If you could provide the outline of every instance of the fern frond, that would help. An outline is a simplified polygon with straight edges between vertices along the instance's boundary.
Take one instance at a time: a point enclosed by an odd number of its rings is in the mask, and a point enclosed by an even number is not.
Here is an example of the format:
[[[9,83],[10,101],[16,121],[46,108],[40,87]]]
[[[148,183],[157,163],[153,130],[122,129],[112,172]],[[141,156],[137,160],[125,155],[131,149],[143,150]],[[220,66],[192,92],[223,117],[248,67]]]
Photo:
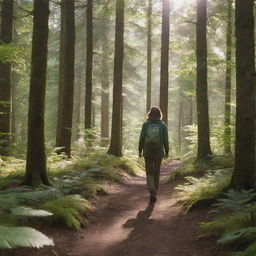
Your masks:
[[[51,212],[43,210],[37,210],[27,207],[17,207],[12,209],[11,210],[11,214],[15,215],[16,216],[27,216],[42,217],[46,217],[54,215]]]
[[[0,248],[5,249],[11,249],[19,247],[25,247],[40,248],[44,246],[52,246],[54,245],[53,240],[49,238],[40,232],[32,228],[28,227],[10,227],[0,226]]]

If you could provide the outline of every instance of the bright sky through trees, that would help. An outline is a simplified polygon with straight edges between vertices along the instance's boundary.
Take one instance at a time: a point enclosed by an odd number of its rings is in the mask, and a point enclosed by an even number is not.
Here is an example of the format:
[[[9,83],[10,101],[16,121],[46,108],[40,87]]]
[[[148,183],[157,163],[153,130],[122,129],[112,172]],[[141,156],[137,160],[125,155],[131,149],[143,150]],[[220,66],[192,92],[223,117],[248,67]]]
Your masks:
[[[176,9],[178,9],[182,7],[187,5],[188,4],[196,3],[196,0],[172,0],[173,4],[173,7]]]

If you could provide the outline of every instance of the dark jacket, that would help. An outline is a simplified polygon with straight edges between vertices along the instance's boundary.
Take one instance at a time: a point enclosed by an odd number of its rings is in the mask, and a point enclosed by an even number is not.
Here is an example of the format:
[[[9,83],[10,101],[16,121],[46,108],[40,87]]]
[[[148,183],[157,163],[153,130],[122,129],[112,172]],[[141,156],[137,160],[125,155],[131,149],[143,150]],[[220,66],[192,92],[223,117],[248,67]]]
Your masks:
[[[142,153],[143,150],[143,155],[144,157],[155,158],[163,158],[165,154],[169,155],[169,147],[168,134],[168,130],[166,125],[163,121],[159,120],[146,120],[148,121],[144,122],[142,127],[139,142],[139,153]],[[145,147],[145,142],[146,130],[148,126],[151,123],[159,123],[160,125],[160,130],[162,141],[163,146],[161,148],[157,149],[149,149]]]

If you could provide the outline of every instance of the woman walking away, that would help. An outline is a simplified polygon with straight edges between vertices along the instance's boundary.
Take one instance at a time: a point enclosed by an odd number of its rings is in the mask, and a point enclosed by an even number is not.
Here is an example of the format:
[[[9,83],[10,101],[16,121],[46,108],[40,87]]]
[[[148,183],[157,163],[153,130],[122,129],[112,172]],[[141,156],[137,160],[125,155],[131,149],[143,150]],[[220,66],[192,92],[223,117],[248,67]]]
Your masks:
[[[160,167],[163,157],[168,157],[169,150],[168,133],[167,126],[162,120],[162,113],[159,107],[152,107],[146,117],[147,121],[143,123],[143,124],[140,136],[139,145],[139,157],[142,157],[142,152],[143,150],[143,155],[145,159],[146,173],[147,179],[147,184],[150,194],[150,202],[152,203],[156,202],[156,192],[159,186]]]

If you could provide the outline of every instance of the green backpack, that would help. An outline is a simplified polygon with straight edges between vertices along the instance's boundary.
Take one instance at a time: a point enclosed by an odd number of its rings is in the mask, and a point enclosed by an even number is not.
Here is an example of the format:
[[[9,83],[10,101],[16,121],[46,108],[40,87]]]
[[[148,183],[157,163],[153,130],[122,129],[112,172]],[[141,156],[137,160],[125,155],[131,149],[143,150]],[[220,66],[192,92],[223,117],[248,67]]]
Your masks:
[[[161,128],[160,124],[152,123],[151,124],[150,123],[146,129],[145,140],[145,147],[148,149],[159,149],[162,147],[161,132]]]

